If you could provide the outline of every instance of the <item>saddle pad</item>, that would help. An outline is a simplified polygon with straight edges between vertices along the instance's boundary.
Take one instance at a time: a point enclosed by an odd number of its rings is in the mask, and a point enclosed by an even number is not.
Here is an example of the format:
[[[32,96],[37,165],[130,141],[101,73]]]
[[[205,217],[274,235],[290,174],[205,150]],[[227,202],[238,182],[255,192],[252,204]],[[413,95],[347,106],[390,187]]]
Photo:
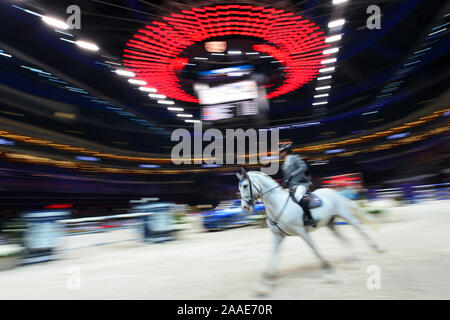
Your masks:
[[[309,197],[309,202],[308,200],[309,208],[311,209],[319,207],[322,205],[322,200],[320,198],[313,194],[310,194]]]

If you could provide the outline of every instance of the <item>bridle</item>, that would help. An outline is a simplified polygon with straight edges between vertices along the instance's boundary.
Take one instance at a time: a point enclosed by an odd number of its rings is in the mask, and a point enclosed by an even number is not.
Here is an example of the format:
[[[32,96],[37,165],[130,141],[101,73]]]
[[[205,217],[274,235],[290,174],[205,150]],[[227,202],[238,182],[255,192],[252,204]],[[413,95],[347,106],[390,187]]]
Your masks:
[[[253,186],[258,192],[257,196],[259,194],[260,194],[260,192],[256,186],[254,185],[249,176],[247,176],[247,178],[249,182],[250,198],[246,198],[242,197],[242,198],[248,205],[253,206],[256,200],[257,197],[258,196],[254,197],[253,192]]]
[[[259,194],[261,197],[265,194],[269,193],[275,189],[282,186],[278,185],[263,193],[259,190],[258,189],[251,180],[249,176],[247,174],[247,178],[249,182],[250,196],[250,200],[243,198],[250,206],[254,206],[254,204]],[[278,225],[278,221],[282,215],[285,209],[290,197],[287,197],[286,201],[283,207],[277,217],[273,220],[267,215],[267,219],[269,220],[270,224],[277,228],[279,231],[285,235],[289,235],[281,229]],[[257,191],[258,192],[256,197],[253,196],[253,186]]]
[[[252,206],[256,200],[259,194],[262,198],[262,196],[269,193],[275,189],[281,187],[281,185],[278,185],[265,192],[261,193],[261,192],[252,181],[248,175],[247,174],[247,178],[249,182],[250,196],[250,200],[249,200],[245,198],[244,199],[248,204]],[[253,191],[253,187],[256,189],[257,193],[255,197],[254,198]]]

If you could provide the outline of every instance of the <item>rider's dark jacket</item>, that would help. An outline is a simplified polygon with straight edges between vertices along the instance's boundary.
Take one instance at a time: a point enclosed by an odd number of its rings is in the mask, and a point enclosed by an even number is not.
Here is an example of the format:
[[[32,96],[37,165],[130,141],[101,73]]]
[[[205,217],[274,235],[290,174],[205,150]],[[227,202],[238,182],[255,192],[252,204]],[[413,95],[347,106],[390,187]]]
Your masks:
[[[283,181],[287,182],[290,189],[292,189],[299,185],[303,185],[308,189],[311,183],[305,174],[308,169],[307,165],[301,158],[301,157],[295,154],[291,154],[286,157],[284,162],[282,166],[283,177]]]

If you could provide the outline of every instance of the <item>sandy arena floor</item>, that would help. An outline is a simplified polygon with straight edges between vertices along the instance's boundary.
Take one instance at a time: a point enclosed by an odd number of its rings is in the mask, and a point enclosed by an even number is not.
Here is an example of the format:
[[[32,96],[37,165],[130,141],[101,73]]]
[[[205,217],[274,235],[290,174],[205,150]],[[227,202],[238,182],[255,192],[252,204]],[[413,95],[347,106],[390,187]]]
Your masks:
[[[221,232],[205,233],[186,231],[179,236],[179,240],[161,244],[144,245],[137,240],[95,247],[67,250],[60,253],[58,261],[45,264],[27,266],[0,273],[0,299],[255,299],[255,290],[271,247],[271,233],[266,229],[255,227],[246,227]],[[372,252],[356,232],[348,226],[339,226],[355,245],[360,261],[356,263],[346,263],[343,259],[345,254],[341,245],[327,229],[318,230],[311,235],[319,248],[334,266],[339,283],[333,284],[325,281],[317,260],[300,238],[288,238],[282,243],[278,283],[267,299],[450,299],[450,202],[440,202],[392,209],[384,224],[379,224],[376,231],[369,230],[374,237],[388,252],[380,255]],[[99,239],[111,241],[130,236],[131,230],[122,230],[95,235],[69,237],[63,244],[66,248],[79,246]],[[379,266],[381,273],[381,288],[369,290],[366,285],[368,277],[367,268],[372,265]],[[80,289],[70,288],[70,276],[69,271],[71,267],[80,268]]]

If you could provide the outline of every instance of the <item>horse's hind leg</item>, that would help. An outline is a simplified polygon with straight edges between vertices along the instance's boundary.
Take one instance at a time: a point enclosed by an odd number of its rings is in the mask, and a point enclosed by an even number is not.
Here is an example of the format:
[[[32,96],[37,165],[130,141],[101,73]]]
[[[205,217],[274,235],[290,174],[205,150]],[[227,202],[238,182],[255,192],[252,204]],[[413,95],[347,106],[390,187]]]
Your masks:
[[[314,244],[310,236],[303,227],[300,227],[297,231],[297,235],[298,235],[304,239],[304,240],[310,247],[319,259],[321,262],[322,267],[326,273],[325,274],[325,278],[328,282],[335,283],[337,282],[337,280],[332,272],[332,268],[329,262],[323,257]]]
[[[329,221],[327,226],[336,237],[340,240],[344,247],[347,252],[347,257],[344,259],[347,261],[354,261],[358,260],[355,253],[355,249],[354,249],[352,244],[348,239],[348,238],[343,235],[338,229],[334,223],[335,216]]]
[[[326,271],[331,271],[331,266],[329,262],[323,257],[316,247],[311,238],[308,232],[302,227],[301,227],[296,230],[297,235],[303,238],[303,239],[310,247],[321,262],[321,264],[322,268]]]
[[[362,225],[357,218],[353,215],[348,208],[344,208],[340,210],[342,211],[340,216],[346,220],[349,224],[353,226],[368,243],[371,248],[375,251],[379,253],[384,252],[378,245],[374,240],[366,231]]]

